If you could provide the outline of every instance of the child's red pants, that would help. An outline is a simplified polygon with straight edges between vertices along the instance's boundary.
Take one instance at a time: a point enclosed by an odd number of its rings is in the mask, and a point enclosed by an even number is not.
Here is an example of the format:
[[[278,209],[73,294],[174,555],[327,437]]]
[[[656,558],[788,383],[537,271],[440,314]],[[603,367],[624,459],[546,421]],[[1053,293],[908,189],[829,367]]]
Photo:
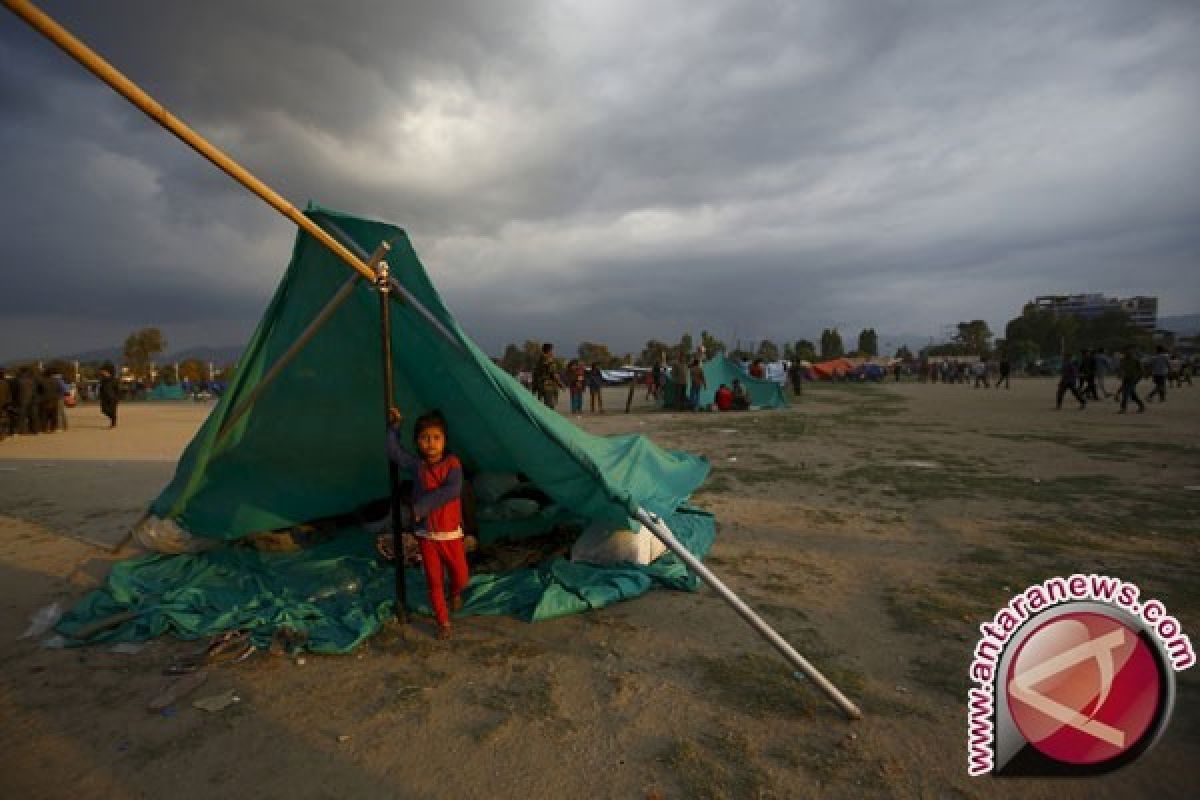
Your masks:
[[[418,537],[418,541],[431,603],[437,623],[441,626],[450,624],[443,579],[443,570],[448,571],[450,576],[450,597],[459,597],[470,579],[466,558],[464,539],[436,540]]]

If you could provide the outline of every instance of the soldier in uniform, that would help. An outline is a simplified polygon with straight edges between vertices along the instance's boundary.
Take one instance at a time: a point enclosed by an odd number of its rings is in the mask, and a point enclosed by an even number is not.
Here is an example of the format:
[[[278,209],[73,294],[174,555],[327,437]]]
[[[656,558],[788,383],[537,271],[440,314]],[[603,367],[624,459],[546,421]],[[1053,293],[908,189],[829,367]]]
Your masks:
[[[540,392],[542,401],[547,407],[552,409],[556,408],[559,390],[564,386],[558,373],[556,359],[553,352],[553,344],[548,342],[542,345],[542,353],[534,375],[534,385],[536,390]]]

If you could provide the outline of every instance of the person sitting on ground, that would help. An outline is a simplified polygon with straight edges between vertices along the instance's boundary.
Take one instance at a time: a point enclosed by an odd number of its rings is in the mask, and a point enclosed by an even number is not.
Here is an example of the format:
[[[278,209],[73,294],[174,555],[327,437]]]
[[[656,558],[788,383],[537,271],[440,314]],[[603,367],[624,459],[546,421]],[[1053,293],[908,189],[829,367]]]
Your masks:
[[[750,405],[748,393],[745,387],[738,379],[734,379],[731,392],[732,396],[732,406],[733,410],[748,410]]]
[[[463,467],[456,456],[445,452],[448,430],[446,420],[436,410],[417,418],[414,427],[414,441],[419,457],[406,452],[400,444],[401,413],[393,407],[389,412],[390,431],[387,442],[388,457],[401,468],[413,473],[412,508],[416,528],[414,532],[419,547],[430,600],[438,626],[437,639],[448,639],[452,633],[446,600],[443,571],[449,571],[450,610],[459,611],[463,606],[462,594],[470,580],[464,541],[462,503]]]
[[[733,405],[733,393],[726,384],[722,383],[714,394],[714,402],[718,411],[728,411],[732,409]]]

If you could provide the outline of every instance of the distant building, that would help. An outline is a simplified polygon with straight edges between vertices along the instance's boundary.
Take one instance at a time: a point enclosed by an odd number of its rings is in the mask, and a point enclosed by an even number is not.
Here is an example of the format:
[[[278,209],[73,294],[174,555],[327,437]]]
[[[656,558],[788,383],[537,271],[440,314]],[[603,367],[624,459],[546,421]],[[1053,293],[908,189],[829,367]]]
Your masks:
[[[1138,296],[1123,298],[1109,297],[1099,293],[1039,296],[1032,302],[1037,309],[1050,311],[1058,315],[1068,314],[1086,318],[1092,318],[1111,311],[1124,311],[1138,327],[1153,332],[1157,326],[1158,297]]]

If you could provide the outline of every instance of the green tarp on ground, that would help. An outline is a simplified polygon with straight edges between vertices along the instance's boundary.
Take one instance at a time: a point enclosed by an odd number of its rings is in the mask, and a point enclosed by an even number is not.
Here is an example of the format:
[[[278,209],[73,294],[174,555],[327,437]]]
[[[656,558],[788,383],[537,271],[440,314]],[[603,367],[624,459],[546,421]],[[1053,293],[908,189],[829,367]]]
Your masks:
[[[301,231],[285,275],[240,360],[235,378],[182,456],[174,477],[149,510],[197,536],[227,541],[348,513],[388,495],[384,426],[379,294],[314,239]],[[715,526],[708,515],[676,513],[709,472],[708,461],[685,453],[664,451],[641,436],[594,437],[543,405],[472,343],[444,306],[401,228],[310,206],[307,215],[366,254],[387,240],[389,269],[410,298],[391,302],[392,346],[397,402],[405,414],[405,439],[416,416],[437,408],[449,422],[448,448],[459,456],[467,471],[521,472],[566,514],[626,529],[638,507],[679,523],[679,533],[699,556],[707,552]],[[87,620],[131,607],[149,609],[143,617],[109,634],[114,638],[144,638],[170,629],[183,636],[198,636],[235,626],[251,627],[267,638],[276,625],[307,619],[304,628],[327,630],[315,639],[327,651],[344,651],[374,631],[393,600],[385,573],[375,562],[368,536],[343,535],[328,545],[291,555],[265,555],[234,546],[195,556],[155,556],[119,564],[106,586],[83,601],[58,627],[67,636]],[[644,592],[656,583],[687,584],[671,556],[664,567],[604,569],[557,560],[539,569],[473,578],[466,611],[541,619],[599,606]],[[261,379],[347,281],[357,281],[348,297],[274,381],[260,388]],[[335,572],[355,576],[362,589],[335,608],[307,603],[311,587]],[[262,392],[224,436],[218,432],[258,386]],[[423,586],[408,593],[414,611],[426,602]],[[410,570],[409,583],[422,581],[417,570]]]
[[[702,407],[714,403],[715,394],[720,385],[724,384],[732,388],[733,380],[740,380],[747,389],[751,405],[760,408],[780,408],[789,405],[781,384],[769,380],[752,378],[743,371],[740,364],[722,355],[719,355],[703,363],[706,386],[699,394],[699,402]],[[668,398],[673,397],[674,381],[673,376],[668,382],[668,390],[664,395]]]
[[[346,530],[336,539],[298,553],[262,553],[246,547],[226,547],[200,555],[146,556],[116,564],[105,587],[90,594],[58,624],[57,631],[68,638],[87,622],[131,609],[144,612],[135,620],[96,635],[91,642],[142,641],[168,632],[186,640],[210,636],[232,629],[251,629],[257,645],[266,647],[274,629],[285,626],[308,633],[307,650],[328,653],[347,653],[375,633],[394,613],[394,569],[376,557],[372,536],[361,530]],[[533,622],[606,606],[642,594],[654,587],[693,590],[697,581],[670,552],[648,566],[599,567],[555,558],[538,566],[497,574],[472,574],[461,615],[509,615]],[[666,518],[674,533],[696,556],[704,558],[714,538],[714,520],[704,512],[685,510]],[[406,574],[409,605],[417,613],[430,614],[425,583],[419,570],[411,569]]]

